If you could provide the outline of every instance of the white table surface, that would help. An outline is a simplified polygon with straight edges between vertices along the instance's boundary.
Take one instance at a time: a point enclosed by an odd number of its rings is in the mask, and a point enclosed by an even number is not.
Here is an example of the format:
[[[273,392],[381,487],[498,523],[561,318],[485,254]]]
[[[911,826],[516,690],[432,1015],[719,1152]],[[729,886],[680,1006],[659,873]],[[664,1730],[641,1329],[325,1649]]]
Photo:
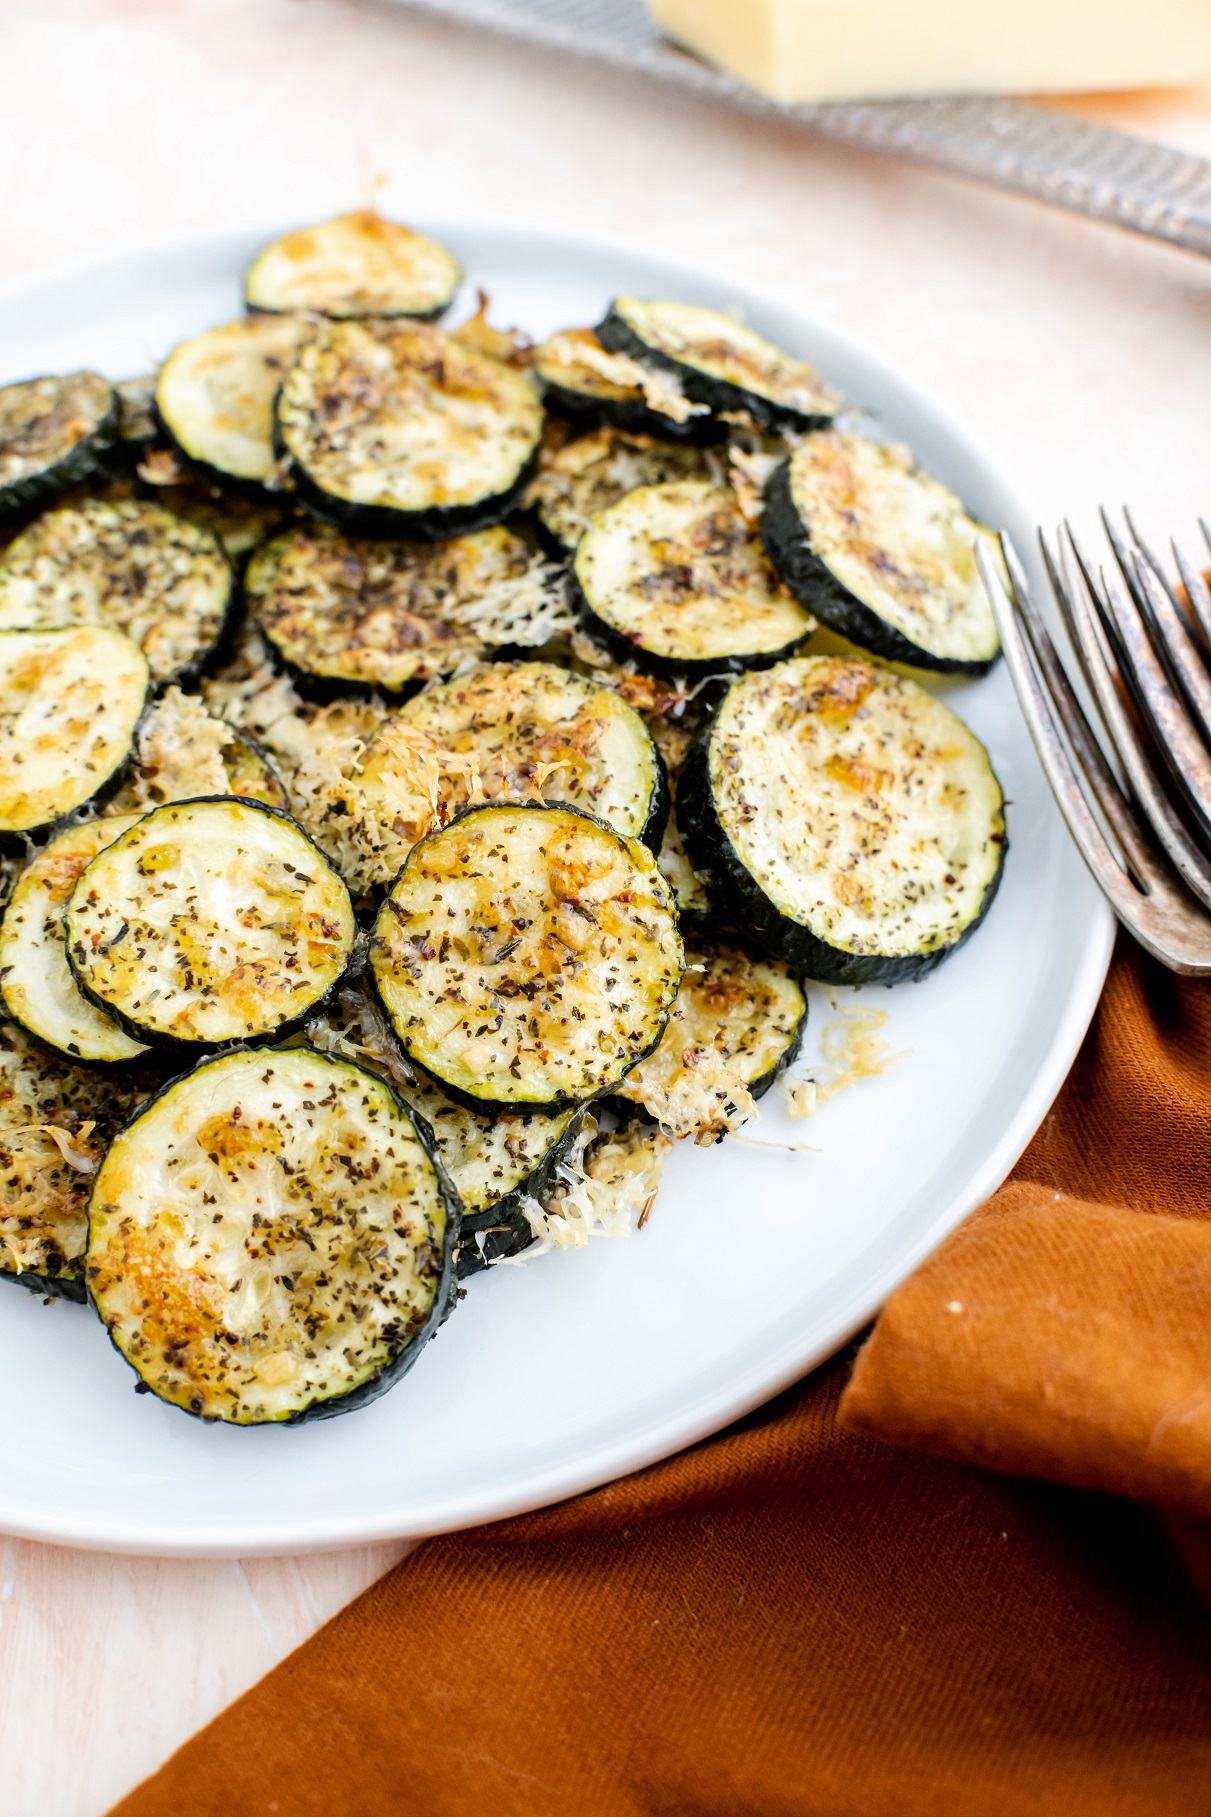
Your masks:
[[[1211,345],[1211,265],[990,192],[818,141],[637,82],[413,18],[381,0],[11,0],[1,7],[0,278],[162,237],[324,215],[372,199],[399,217],[474,217],[606,234],[771,288],[865,339],[961,415],[1044,522],[1067,510],[1087,525],[1097,502],[1129,499],[1156,530],[1188,533],[1196,512],[1211,510],[1206,416]],[[284,1560],[179,1562],[112,1557],[0,1540],[0,1808],[7,1817],[94,1817],[403,1553],[391,1546]],[[1211,154],[1211,91],[1081,102],[1083,110],[1146,135]]]

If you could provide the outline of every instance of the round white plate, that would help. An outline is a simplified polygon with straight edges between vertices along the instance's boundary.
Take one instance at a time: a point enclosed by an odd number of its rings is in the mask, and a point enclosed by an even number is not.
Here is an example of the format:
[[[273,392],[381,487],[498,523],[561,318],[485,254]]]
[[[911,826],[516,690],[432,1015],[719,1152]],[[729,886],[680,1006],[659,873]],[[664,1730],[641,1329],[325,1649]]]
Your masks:
[[[1011,849],[1002,889],[985,926],[953,960],[923,984],[845,994],[886,1008],[897,1065],[829,1102],[813,1123],[786,1122],[778,1088],[766,1099],[754,1137],[814,1144],[814,1153],[738,1144],[674,1152],[654,1214],[643,1232],[493,1271],[472,1281],[458,1310],[401,1384],[364,1411],[295,1429],[207,1427],[134,1390],[134,1378],[88,1310],[0,1287],[0,1529],[46,1541],[167,1555],[286,1552],[459,1528],[556,1501],[671,1453],[756,1406],[833,1352],[959,1220],[999,1184],[1049,1108],[1089,1022],[1108,964],[1113,924],[1056,815],[1003,669],[946,695],[989,746],[1009,799]],[[1008,490],[958,428],[918,392],[849,340],[746,290],[633,252],[530,232],[435,224],[493,300],[493,319],[538,334],[597,319],[612,293],[634,292],[741,310],[753,327],[819,364],[850,398],[869,406],[984,519],[1030,547],[1033,528]],[[219,237],[23,283],[0,293],[0,381],[87,364],[119,378],[146,370],[179,339],[239,312],[239,274],[267,235]],[[825,992],[813,988],[806,1068],[831,1010]]]

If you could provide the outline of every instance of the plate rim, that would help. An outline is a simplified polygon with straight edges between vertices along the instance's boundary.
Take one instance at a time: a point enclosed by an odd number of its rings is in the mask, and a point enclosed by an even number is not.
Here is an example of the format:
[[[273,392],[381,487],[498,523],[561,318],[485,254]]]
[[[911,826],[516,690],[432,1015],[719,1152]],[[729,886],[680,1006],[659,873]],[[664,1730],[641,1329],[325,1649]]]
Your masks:
[[[780,1394],[836,1353],[872,1318],[891,1291],[911,1274],[956,1226],[1003,1183],[1057,1097],[1093,1019],[1111,961],[1115,938],[1114,915],[1099,893],[1094,892],[1087,937],[1046,1055],[1006,1129],[961,1188],[841,1300],[824,1336],[792,1345],[679,1415],[658,1416],[630,1434],[529,1475],[523,1489],[503,1494],[491,1484],[477,1496],[463,1488],[427,1505],[424,1518],[385,1514],[279,1518],[226,1525],[221,1539],[178,1523],[171,1536],[158,1536],[130,1516],[93,1518],[86,1527],[69,1513],[18,1514],[0,1484],[0,1533],[85,1550],[165,1557],[285,1556],[430,1536],[485,1525],[554,1505],[662,1461],[708,1437]],[[906,401],[978,461],[1024,520],[1034,515],[956,415],[927,389],[850,332],[812,314],[784,290],[733,281],[723,273],[610,236],[569,233],[521,220],[494,221],[450,214],[439,221],[418,220],[424,231],[455,240],[463,232],[545,243],[551,252],[660,265],[706,284],[731,285],[739,302],[791,313],[813,331],[892,380]],[[91,278],[150,261],[178,262],[240,240],[266,242],[291,228],[278,224],[213,229],[175,238],[149,238],[83,261],[63,260],[0,282],[0,310],[70,282],[84,289]]]

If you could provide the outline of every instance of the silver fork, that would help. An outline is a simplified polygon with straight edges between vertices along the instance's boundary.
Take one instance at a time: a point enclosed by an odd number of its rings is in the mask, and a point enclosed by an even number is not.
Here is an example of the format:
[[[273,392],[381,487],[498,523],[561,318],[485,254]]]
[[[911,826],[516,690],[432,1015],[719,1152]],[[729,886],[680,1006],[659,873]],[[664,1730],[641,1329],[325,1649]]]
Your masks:
[[[1066,523],[1053,546],[1040,534],[1042,555],[1076,665],[1100,722],[1102,737],[1095,731],[1057,652],[1012,541],[1003,534],[1004,574],[987,549],[977,551],[981,573],[997,620],[1008,669],[1050,787],[1081,854],[1116,915],[1146,949],[1173,972],[1211,976],[1211,595],[1197,567],[1172,545],[1179,582],[1174,582],[1124,511],[1124,528],[1102,513],[1113,560],[1097,567]],[[1200,525],[1211,552],[1211,526]]]

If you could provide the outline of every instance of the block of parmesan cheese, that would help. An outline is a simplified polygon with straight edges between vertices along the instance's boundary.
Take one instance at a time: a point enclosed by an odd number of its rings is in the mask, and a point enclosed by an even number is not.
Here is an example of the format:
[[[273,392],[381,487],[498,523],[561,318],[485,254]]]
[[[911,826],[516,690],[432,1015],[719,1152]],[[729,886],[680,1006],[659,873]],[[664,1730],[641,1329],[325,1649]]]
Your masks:
[[[1075,92],[1185,84],[1211,75],[1211,0],[650,0],[655,22],[672,38],[776,100],[786,102],[942,94]]]

